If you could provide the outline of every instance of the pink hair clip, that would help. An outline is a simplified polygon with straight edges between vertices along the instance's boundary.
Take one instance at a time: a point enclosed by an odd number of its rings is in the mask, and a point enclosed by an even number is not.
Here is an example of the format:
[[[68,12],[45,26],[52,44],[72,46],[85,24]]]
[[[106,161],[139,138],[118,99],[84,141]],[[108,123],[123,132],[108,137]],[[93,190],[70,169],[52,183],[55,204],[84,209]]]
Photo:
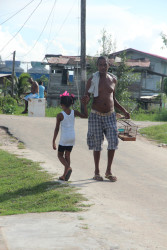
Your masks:
[[[64,93],[60,95],[60,97],[65,96],[69,96],[69,94],[66,90]]]

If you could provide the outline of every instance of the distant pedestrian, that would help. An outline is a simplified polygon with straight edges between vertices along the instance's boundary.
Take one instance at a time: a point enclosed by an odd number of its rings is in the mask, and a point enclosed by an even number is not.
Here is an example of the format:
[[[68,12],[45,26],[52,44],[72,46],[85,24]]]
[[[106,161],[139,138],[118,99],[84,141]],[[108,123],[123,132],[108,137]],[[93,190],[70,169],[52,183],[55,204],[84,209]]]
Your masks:
[[[28,94],[24,97],[25,103],[25,110],[21,113],[24,114],[28,112],[28,100],[31,99],[35,99],[39,98],[39,87],[38,83],[31,78],[29,78],[28,81],[31,85],[31,91],[30,93],[26,93]]]
[[[39,81],[39,98],[44,98],[44,94],[45,88],[43,85],[43,82],[41,81]]]
[[[60,139],[58,147],[58,158],[60,161],[64,166],[65,167],[63,175],[59,177],[59,180],[66,181],[68,181],[72,172],[72,169],[70,163],[70,154],[75,143],[75,134],[74,125],[75,117],[77,116],[81,118],[86,118],[88,117],[87,106],[88,105],[84,104],[84,113],[80,113],[80,112],[76,110],[70,109],[71,106],[74,102],[74,97],[72,94],[71,97],[67,91],[66,91],[61,95],[60,96],[60,104],[63,110],[62,112],[57,115],[56,127],[55,127],[53,139],[53,149],[55,150],[57,149],[56,142],[55,143],[58,134],[60,126],[61,126],[61,132]]]

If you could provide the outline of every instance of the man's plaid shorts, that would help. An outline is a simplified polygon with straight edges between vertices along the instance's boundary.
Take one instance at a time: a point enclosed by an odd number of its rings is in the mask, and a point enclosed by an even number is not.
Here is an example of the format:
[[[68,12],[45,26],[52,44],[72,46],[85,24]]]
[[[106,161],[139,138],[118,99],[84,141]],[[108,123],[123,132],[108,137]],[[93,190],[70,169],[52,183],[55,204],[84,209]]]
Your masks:
[[[102,116],[99,114],[94,113],[90,113],[90,115],[88,120],[88,124],[87,143],[90,150],[99,151],[103,150],[102,149],[102,145],[104,138],[104,134],[108,142],[108,150],[115,149],[117,149],[118,143],[118,135],[117,128],[116,115],[114,111],[111,115]]]

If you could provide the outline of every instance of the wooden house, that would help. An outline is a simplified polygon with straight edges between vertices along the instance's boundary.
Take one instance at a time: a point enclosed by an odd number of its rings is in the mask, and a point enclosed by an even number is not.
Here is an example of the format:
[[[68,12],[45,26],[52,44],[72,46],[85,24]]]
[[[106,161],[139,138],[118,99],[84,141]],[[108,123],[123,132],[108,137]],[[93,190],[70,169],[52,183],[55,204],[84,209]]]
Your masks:
[[[46,64],[49,65],[50,69],[49,76],[49,81],[47,91],[47,102],[48,106],[55,106],[59,104],[60,94],[61,94],[67,90],[70,94],[74,94],[76,97],[80,97],[81,78],[80,75],[80,57],[74,56],[51,55],[50,55],[49,53],[49,55],[45,55],[46,62],[42,64]]]
[[[139,77],[138,78],[129,88],[132,94],[132,97],[138,100],[146,103],[146,109],[147,107],[149,102],[155,102],[156,96],[158,96],[163,90],[163,81],[166,76],[167,78],[167,58],[153,54],[148,53],[130,48],[128,49],[127,49],[110,54],[110,59],[117,61],[121,53],[125,53],[125,54],[127,58],[127,64],[131,67],[133,68],[133,72],[138,73]]]

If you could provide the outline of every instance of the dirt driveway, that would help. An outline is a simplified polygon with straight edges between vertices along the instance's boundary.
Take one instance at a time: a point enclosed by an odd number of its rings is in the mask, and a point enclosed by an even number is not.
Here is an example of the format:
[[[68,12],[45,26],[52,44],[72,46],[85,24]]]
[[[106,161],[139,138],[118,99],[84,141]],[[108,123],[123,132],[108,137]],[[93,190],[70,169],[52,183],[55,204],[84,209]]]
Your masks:
[[[73,185],[79,188],[82,193],[87,197],[92,205],[88,210],[78,213],[60,213],[58,212],[50,213],[19,215],[0,217],[0,244],[3,244],[5,250],[21,250],[80,249],[105,249],[110,250],[118,249],[125,250],[156,249],[167,250],[167,245],[166,237],[167,231],[167,215],[166,211],[167,203],[167,149],[160,147],[138,136],[137,142],[124,142],[120,141],[119,148],[116,153],[113,165],[113,173],[117,175],[118,180],[115,184],[108,181],[98,182],[92,180],[94,170],[94,166],[92,152],[88,151],[86,143],[87,124],[87,120],[76,119],[76,145],[72,154],[72,163],[73,173],[71,179]],[[0,126],[8,127],[10,132],[26,145],[26,150],[22,149],[22,154],[28,158],[42,162],[42,166],[50,172],[55,173],[55,177],[62,173],[62,166],[57,160],[55,151],[52,150],[52,139],[55,122],[55,118],[41,118],[23,117],[0,115]],[[105,141],[101,157],[101,174],[104,176],[106,165],[106,152],[107,144]],[[138,123],[139,127],[144,125]]]

